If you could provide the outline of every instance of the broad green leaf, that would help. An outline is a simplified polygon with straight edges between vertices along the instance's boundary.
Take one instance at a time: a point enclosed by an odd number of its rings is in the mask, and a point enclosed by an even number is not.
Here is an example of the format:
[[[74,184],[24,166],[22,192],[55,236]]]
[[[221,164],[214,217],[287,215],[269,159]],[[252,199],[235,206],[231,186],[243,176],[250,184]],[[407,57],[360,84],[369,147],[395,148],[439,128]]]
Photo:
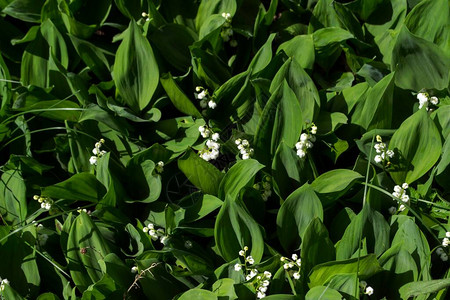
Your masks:
[[[204,50],[194,45],[190,47],[192,60],[191,61],[192,66],[193,70],[197,77],[206,83],[206,85],[214,89],[218,88],[220,86],[224,83],[231,78],[231,73],[230,69],[226,63],[217,55],[208,51]]]
[[[240,192],[242,188],[250,184],[255,176],[259,170],[265,167],[256,160],[252,159],[246,160],[241,160],[231,167],[223,178],[220,183],[218,195],[219,199],[225,199],[227,194],[232,199],[236,199]]]
[[[344,234],[336,247],[336,257],[338,260],[347,259],[354,257],[354,253],[356,253],[361,245],[360,244],[360,238],[367,238],[367,247],[377,255],[381,255],[389,246],[389,226],[382,215],[378,212],[371,209],[366,205],[357,216],[353,218],[350,224],[346,229]]]
[[[380,9],[380,7],[386,4],[381,0],[361,0],[350,3],[349,2],[349,7],[359,15],[362,20],[367,20],[372,14],[373,13]]]
[[[310,34],[311,33],[325,27],[340,27],[341,23],[337,14],[333,6],[333,0],[319,0],[314,7],[313,15],[310,21],[308,30]]]
[[[338,112],[334,112],[330,113],[326,111],[321,111],[317,117],[316,121],[315,123],[318,128],[317,132],[324,135],[332,133],[342,125],[347,123],[348,119],[346,115],[342,113]]]
[[[139,158],[133,157],[129,162],[126,169],[127,179],[126,178],[128,193],[132,199],[130,202],[134,202],[149,203],[158,200],[162,190],[161,176],[155,170],[156,163],[149,159],[142,161]]]
[[[277,150],[273,159],[272,166],[272,174],[275,184],[274,188],[282,199],[286,199],[295,189],[313,178],[312,171],[308,162],[299,158],[293,148],[287,146],[283,140]]]
[[[328,230],[319,218],[314,218],[309,224],[304,233],[301,250],[301,258],[302,262],[301,271],[301,279],[304,285],[306,285],[309,272],[310,272],[313,267],[319,264],[334,260],[335,260],[335,249],[333,244],[329,237]]]
[[[391,67],[395,72],[395,82],[397,86],[403,89],[409,89],[415,91],[419,91],[423,89],[436,89],[441,90],[448,86],[450,63],[449,54],[444,51],[433,43],[411,34],[406,27],[402,27],[397,39],[393,52],[392,58]]]
[[[450,286],[450,277],[445,279],[414,282],[408,283],[401,287],[399,291],[402,299],[406,299],[417,296],[425,294],[429,294],[437,292]]]
[[[425,0],[427,1],[422,1],[412,9],[405,20],[405,24],[411,33],[417,36],[427,40],[439,46],[444,50],[449,50],[448,37],[449,2],[445,0]]]
[[[393,110],[394,78],[394,73],[391,73],[378,82],[374,87],[368,90],[367,97],[362,101],[357,104],[355,111],[352,116],[352,123],[360,125],[368,131],[371,129],[391,129]]]
[[[238,299],[234,289],[234,280],[229,278],[224,278],[215,282],[212,287],[212,291],[219,297],[224,299],[225,300],[231,300]]]
[[[326,281],[327,283],[331,277],[337,274],[349,274],[358,272],[358,277],[363,280],[364,280],[374,275],[383,270],[376,258],[375,254],[371,254],[360,258],[357,258],[346,260],[335,261],[329,262],[315,266],[312,270],[309,277],[310,281],[309,285],[312,289],[312,287],[323,285]]]
[[[323,174],[316,178],[311,184],[311,186],[316,193],[318,193],[323,202],[321,203],[325,206],[333,202],[337,199],[343,195],[359,180],[363,178],[360,174],[354,171],[347,169],[334,169]]]
[[[199,6],[195,22],[197,30],[199,30],[208,17],[214,14],[230,13],[232,17],[235,14],[237,7],[236,1],[234,0],[228,1],[212,0],[210,1],[202,1]]]
[[[201,118],[202,116],[201,114],[192,102],[181,89],[173,79],[171,74],[167,73],[162,75],[160,79],[162,85],[173,105],[181,112],[185,114],[190,115],[194,117]]]
[[[185,208],[185,213],[183,221],[187,223],[195,221],[200,219],[211,213],[223,205],[223,201],[211,195],[203,194],[204,195],[199,195],[199,199],[192,205]]]
[[[295,59],[289,59],[284,63],[275,76],[271,84],[270,89],[271,93],[274,93],[280,84],[282,84],[285,79],[289,86],[294,92],[298,102],[300,103],[301,114],[304,120],[314,121],[317,113],[317,110],[320,106],[320,98],[316,87],[313,81],[310,77],[296,61]],[[301,120],[298,121],[300,124]]]
[[[275,90],[265,106],[258,124],[257,130],[254,139],[255,156],[264,163],[269,165],[272,158],[275,154],[276,150],[281,142],[284,141],[288,147],[293,147],[298,140],[303,126],[301,118],[301,108],[296,96],[284,79],[276,90]]]
[[[27,22],[39,23],[40,19],[40,14],[42,6],[46,0],[14,0],[7,6],[2,10],[2,12],[20,20]]]
[[[16,224],[20,223],[24,221],[27,215],[27,202],[26,195],[27,187],[19,170],[8,170],[1,175],[0,188],[0,214],[5,220]]]
[[[134,279],[134,275],[129,273],[129,268],[119,256],[114,253],[110,253],[105,256],[103,260],[99,261],[100,267],[102,268],[102,272],[111,276],[115,283],[123,288],[128,288],[132,283]]]
[[[311,35],[299,35],[285,42],[278,47],[277,53],[282,50],[290,57],[291,57],[304,69],[312,69],[314,63],[315,57],[314,47],[313,40]]]
[[[36,39],[28,45],[22,56],[21,67],[21,83],[24,85],[35,85],[43,88],[47,87],[48,83],[48,60],[49,56],[47,43],[40,33],[36,37]]]
[[[46,293],[39,295],[37,299],[35,300],[60,300],[60,298],[56,295],[52,293]]]
[[[64,68],[68,68],[69,59],[69,55],[65,40],[63,36],[59,31],[53,22],[49,18],[41,24],[41,33],[44,38],[47,42],[50,48],[51,53],[61,64]]]
[[[217,195],[219,190],[219,186],[221,183],[221,181],[224,176],[215,166],[199,157],[192,149],[188,149],[185,155],[178,159],[178,166],[181,171],[186,175],[187,179],[206,194]]]
[[[249,67],[252,71],[251,72],[252,74],[256,74],[262,70],[268,65],[272,58],[272,43],[275,37],[275,34],[271,34],[268,38],[266,42],[264,44],[258,51],[255,55],[250,63]]]
[[[262,233],[260,227],[251,216],[242,202],[242,201],[233,199],[228,193],[216,219],[214,231],[214,236],[217,248],[222,257],[228,262],[229,262],[239,257],[239,251],[242,250],[245,246],[249,246],[249,253],[254,259],[256,264],[260,262],[264,251],[264,242]]]
[[[423,176],[436,163],[440,156],[442,147],[440,135],[434,123],[429,116],[426,110],[422,108],[403,122],[398,130],[394,134],[389,144],[389,149],[397,149],[396,156],[400,165],[394,170],[389,173],[397,185],[404,182],[411,183]]]
[[[35,228],[26,228],[21,235],[17,234],[8,237],[8,239],[0,244],[0,256],[3,260],[0,266],[0,272],[2,279],[8,279],[15,291],[12,289],[8,292],[4,293],[0,292],[0,296],[8,297],[4,299],[21,299],[19,296],[36,298],[41,282],[41,275],[39,271],[36,259],[36,250],[32,247],[30,247],[30,243],[36,243],[36,232]],[[9,296],[15,296],[10,298]]]
[[[82,291],[86,290],[91,284],[100,280],[103,276],[99,263],[110,251],[105,241],[98,228],[87,214],[82,212],[74,221],[70,229],[67,245],[67,250],[66,258],[68,262],[68,266],[72,278],[77,287]]]
[[[78,38],[72,35],[69,35],[71,41],[80,57],[84,62],[92,71],[98,78],[105,81],[110,80],[111,75],[109,70],[110,66],[105,54],[105,51],[91,43],[87,41]]]
[[[137,25],[134,20],[132,20],[117,51],[114,66],[114,71],[113,75],[114,81],[125,104],[126,104],[136,112],[141,111],[149,104],[159,82],[159,69],[149,42],[142,34],[140,29]]]
[[[412,255],[421,274],[423,280],[431,280],[430,269],[431,259],[430,252],[430,248],[427,240],[425,236],[418,227],[415,223],[412,218],[405,216],[397,216],[396,223],[392,222],[391,226],[398,226],[398,229],[392,241],[393,246],[394,245],[401,242],[401,248],[405,250]]]
[[[334,64],[340,55],[342,50],[340,44],[349,39],[355,37],[350,33],[342,28],[334,27],[328,27],[317,30],[313,35],[314,44],[316,52],[316,57],[315,62],[328,71]]]
[[[325,286],[316,286],[309,290],[305,297],[306,300],[341,300],[342,296],[339,292],[332,288]]]
[[[106,191],[104,186],[97,180],[95,176],[89,173],[80,173],[74,175],[70,178],[57,184],[45,187],[41,191],[41,195],[45,197],[49,197],[55,199],[61,199],[77,201],[85,201],[92,202],[96,203],[105,195]]]
[[[179,24],[168,24],[159,28],[151,33],[150,38],[152,42],[159,50],[162,55],[166,60],[168,62],[178,70],[184,72],[189,69],[190,65],[191,55],[190,57],[189,47],[193,44],[196,39],[196,34],[187,27]]]
[[[293,192],[282,205],[277,214],[277,227],[278,237],[283,248],[288,252],[297,249],[300,245],[306,230],[311,221],[316,218],[323,219],[323,209],[319,199],[309,184],[305,184]]]
[[[193,299],[204,300],[217,300],[218,296],[214,293],[210,291],[199,289],[192,289],[182,294],[180,298],[177,299],[180,300],[189,300]]]

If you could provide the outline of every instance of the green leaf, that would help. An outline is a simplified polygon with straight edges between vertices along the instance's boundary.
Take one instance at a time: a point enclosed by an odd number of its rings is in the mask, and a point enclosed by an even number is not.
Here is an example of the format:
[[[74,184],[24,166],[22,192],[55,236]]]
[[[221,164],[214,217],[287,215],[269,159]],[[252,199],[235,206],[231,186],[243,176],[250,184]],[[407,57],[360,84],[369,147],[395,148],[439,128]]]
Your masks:
[[[132,199],[130,202],[150,203],[158,200],[162,190],[161,176],[155,172],[156,163],[149,159],[143,160],[134,156],[129,162],[126,169],[128,193]]]
[[[397,86],[403,89],[409,89],[415,91],[419,91],[423,89],[435,89],[440,90],[448,87],[450,63],[449,55],[433,43],[411,34],[407,28],[403,27],[400,32],[393,50],[391,67],[395,72],[395,82]]]
[[[312,69],[314,62],[315,58],[314,45],[312,35],[298,35],[280,45],[278,48],[277,53],[282,50],[290,57],[294,60],[304,69]]]
[[[259,226],[249,213],[242,201],[233,199],[228,193],[227,196],[221,209],[216,219],[214,231],[214,235],[217,248],[222,257],[228,262],[229,262],[235,259],[239,256],[239,251],[248,246],[250,250],[250,255],[254,258],[255,263],[259,263],[262,257],[264,250],[264,242],[261,230]]]
[[[0,215],[6,220],[14,223],[15,224],[22,223],[25,219],[27,215],[27,205],[26,194],[27,188],[21,174],[18,170],[8,170],[1,175],[0,188]]]
[[[301,119],[301,108],[295,94],[289,86],[285,79],[274,92],[265,106],[258,124],[254,139],[255,156],[260,160],[267,165],[271,164],[270,162],[282,140],[289,147],[293,147],[298,140],[302,129],[303,123]]]
[[[430,269],[431,261],[430,248],[427,240],[425,236],[419,228],[411,217],[403,216],[398,216],[394,221],[392,226],[398,226],[398,229],[392,241],[392,246],[398,243],[402,244],[401,248],[405,250],[412,255],[424,280],[431,280]]]
[[[391,129],[393,106],[394,82],[394,73],[391,73],[378,82],[374,87],[369,90],[366,98],[358,103],[352,117],[352,123],[360,125],[368,131],[372,129]]]
[[[37,299],[35,300],[60,300],[60,298],[56,295],[52,293],[46,293],[39,295]]]
[[[404,182],[411,183],[423,176],[429,170],[430,170],[440,157],[442,147],[440,135],[434,123],[429,116],[424,107],[403,122],[398,130],[394,134],[389,144],[389,149],[397,149],[396,155],[399,155],[398,159],[400,164],[398,168],[389,173],[397,185]],[[426,159],[423,158],[426,154]]]
[[[190,62],[191,58],[189,48],[196,40],[196,34],[187,27],[179,24],[167,24],[159,28],[151,33],[150,38],[152,42],[160,51],[160,52],[166,60],[168,62],[178,70],[185,73],[190,66]]]
[[[313,267],[319,264],[334,260],[335,260],[335,249],[333,244],[329,237],[328,230],[319,218],[314,218],[309,224],[304,233],[303,237],[301,255],[302,264],[301,269],[301,279],[305,285],[307,282],[308,275]]]
[[[323,219],[323,211],[321,203],[314,191],[308,183],[293,192],[282,205],[277,214],[277,227],[278,237],[283,248],[288,252],[297,249],[300,245],[301,241],[310,222],[316,218]]]
[[[110,80],[110,76],[109,63],[105,55],[105,51],[91,43],[87,41],[78,38],[72,35],[69,35],[71,41],[80,57],[84,62],[92,71],[98,78],[105,81]]]
[[[173,105],[181,112],[201,119],[202,115],[191,101],[180,88],[177,84],[173,79],[171,74],[167,73],[162,75],[160,79],[162,85]]]
[[[264,44],[258,51],[253,58],[248,68],[252,70],[252,74],[255,74],[259,72],[265,68],[269,63],[272,59],[272,43],[275,37],[274,33],[269,36],[267,40]]]
[[[270,89],[271,93],[275,93],[275,89],[286,80],[289,86],[294,92],[298,102],[299,102],[302,116],[304,121],[308,120],[313,121],[317,113],[317,111],[320,106],[320,98],[316,87],[313,81],[310,77],[296,61],[289,59],[284,63],[275,76],[271,84]],[[301,123],[301,119],[296,122]]]
[[[234,280],[229,278],[225,278],[218,280],[214,283],[212,287],[212,291],[221,299],[226,300],[231,300],[238,299],[238,297],[235,292],[234,287]]]
[[[336,169],[327,172],[321,175],[314,180],[311,185],[314,191],[318,193],[323,202],[324,206],[329,204],[333,202],[340,197],[345,194],[347,190],[351,188],[356,182],[364,177],[356,172],[351,170],[345,169]]]
[[[177,299],[180,300],[189,300],[193,299],[204,300],[217,300],[218,296],[214,293],[210,291],[199,289],[192,289],[182,294],[180,298]]]
[[[201,158],[192,149],[188,149],[185,154],[178,161],[178,166],[181,171],[186,175],[187,179],[206,194],[217,195],[219,190],[219,186],[224,175],[214,166],[211,163],[207,162]]]
[[[445,279],[414,282],[408,283],[401,287],[399,291],[402,299],[406,299],[417,296],[425,294],[429,294],[437,292],[450,286],[450,277]]]
[[[312,171],[308,162],[299,158],[293,148],[287,146],[283,140],[279,146],[275,154],[272,164],[272,174],[275,184],[274,188],[282,199],[286,199],[295,189],[313,178]]]
[[[41,9],[45,1],[46,0],[14,0],[7,6],[2,10],[2,12],[13,17],[26,22],[30,22],[39,23],[40,21],[40,15]]]
[[[71,226],[67,243],[67,252],[66,257],[71,276],[74,282],[81,291],[83,291],[87,289],[89,285],[98,281],[103,277],[99,263],[110,251],[101,234],[98,228],[87,214],[83,212],[74,220]]]
[[[256,160],[252,159],[246,160],[241,160],[231,167],[222,180],[220,184],[218,195],[219,199],[225,199],[228,194],[231,199],[235,199],[241,190],[246,186],[250,184],[252,180],[259,170],[265,167]]]
[[[358,270],[358,275],[360,279],[364,280],[374,275],[383,270],[376,258],[374,254],[352,259],[328,262],[320,265],[318,265],[313,268],[309,277],[310,281],[309,285],[311,288],[317,286],[323,285],[324,283],[328,282],[331,277],[337,274],[347,274],[356,273]]]
[[[140,29],[137,25],[134,20],[132,20],[117,51],[114,66],[114,81],[125,104],[126,104],[136,112],[142,111],[150,102],[158,84],[159,78],[159,72],[158,65],[154,57],[152,49],[149,42],[142,34]]]
[[[105,195],[106,191],[105,187],[99,182],[95,176],[89,173],[81,173],[73,175],[71,178],[56,184],[42,188],[41,195],[45,197],[49,197],[55,199],[61,199],[77,201],[85,201],[92,202],[96,203]]]
[[[337,291],[331,288],[324,286],[317,286],[309,290],[305,297],[305,300],[334,300],[340,300],[342,299],[342,295]]]
[[[436,44],[448,52],[449,47],[448,42],[448,23],[445,21],[449,19],[449,8],[448,1],[444,0],[425,0],[427,1],[422,1],[412,9],[405,20],[405,24],[411,33],[417,36]]]

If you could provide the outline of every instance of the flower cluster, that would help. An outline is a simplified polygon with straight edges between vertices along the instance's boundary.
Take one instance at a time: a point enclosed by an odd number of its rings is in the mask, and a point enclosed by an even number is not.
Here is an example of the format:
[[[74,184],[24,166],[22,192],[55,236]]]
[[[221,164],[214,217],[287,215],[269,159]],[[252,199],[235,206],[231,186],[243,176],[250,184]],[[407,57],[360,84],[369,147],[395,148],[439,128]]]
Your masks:
[[[106,155],[106,151],[100,149],[105,142],[105,140],[104,139],[100,139],[100,141],[95,143],[95,146],[92,152],[95,155],[90,157],[89,161],[91,165],[97,165],[98,159],[104,155],[105,153]]]
[[[286,271],[289,271],[291,269],[293,269],[294,273],[293,271],[292,275],[296,280],[300,279],[301,260],[298,256],[297,254],[292,254],[291,259],[290,259],[286,257],[281,257],[279,260],[285,264],[283,266]]]
[[[238,263],[234,264],[234,271],[240,271],[244,268],[246,276],[245,277],[246,281],[253,280],[256,276],[256,280],[253,283],[255,286],[257,293],[257,298],[260,299],[266,297],[266,294],[272,275],[269,271],[264,271],[263,273],[259,273],[257,269],[249,267],[255,263],[255,261],[251,255],[247,256],[247,251],[250,249],[245,245],[243,249],[239,251],[239,256],[244,257],[244,264]]]
[[[214,101],[213,97],[210,96],[208,90],[201,86],[197,86],[195,95],[196,99],[200,100],[200,104],[201,108],[205,108],[210,107],[208,108],[214,109],[217,107],[217,103]]]
[[[394,151],[392,150],[386,150],[386,147],[387,149],[385,142],[384,144],[380,135],[377,135],[376,138],[377,142],[374,146],[375,149],[377,154],[374,159],[376,163],[378,163],[385,162],[387,158],[393,158],[394,154]]]
[[[420,109],[425,106],[427,111],[431,110],[430,109],[429,107],[430,103],[433,105],[437,105],[439,102],[438,98],[434,96],[430,97],[428,93],[425,93],[421,92],[417,94],[417,98],[419,101],[419,109]]]
[[[225,22],[222,28],[221,35],[222,38],[224,42],[230,42],[230,46],[235,47],[237,46],[237,41],[233,39],[232,38],[233,34],[233,30],[231,25],[232,19],[231,14],[229,13],[224,13],[226,12],[222,13],[222,16],[225,20]]]
[[[363,281],[360,281],[359,285],[362,293],[367,295],[370,296],[373,294],[374,290],[371,286],[368,286],[367,282]]]
[[[199,152],[199,156],[206,161],[212,160],[216,159],[219,155],[220,144],[218,142],[220,135],[216,133],[211,134],[211,130],[209,129],[205,126],[200,126],[199,129],[203,137],[207,137],[211,136],[211,139],[206,140],[205,145],[205,147],[200,151]]]
[[[164,171],[164,162],[162,161],[160,161],[156,164],[155,168],[156,172],[160,174]]]
[[[261,196],[264,201],[267,201],[270,196],[272,195],[272,191],[271,178],[270,176],[265,176],[262,182],[254,184],[253,187],[261,192]]]
[[[446,261],[448,260],[448,256],[447,253],[445,253],[444,249],[442,247],[438,247],[436,250],[436,254],[440,257],[441,260],[445,262]]]
[[[401,199],[401,201],[405,203],[409,202],[409,197],[406,193],[406,189],[408,188],[408,184],[407,183],[403,183],[402,186],[396,185],[394,188],[394,192],[391,194],[395,197]],[[399,208],[399,211],[403,211],[405,208],[405,207],[402,203]]]
[[[165,233],[164,229],[160,228],[159,229],[155,229],[155,227],[153,223],[149,223],[146,227],[143,228],[143,232],[146,233],[147,233],[151,236],[152,240],[156,241],[156,240],[160,239],[160,241],[164,246],[166,242],[168,238],[168,237]]]
[[[442,246],[446,247],[450,245],[450,232],[446,232],[446,236],[443,240],[442,242]]]
[[[249,159],[253,154],[254,153],[254,149],[250,147],[248,140],[244,139],[245,140],[237,139],[236,138],[235,143],[237,146],[238,150],[239,150],[243,160]]]
[[[313,122],[309,128],[307,128],[307,133],[302,133],[300,137],[300,141],[295,144],[295,146],[297,150],[297,154],[300,158],[304,158],[305,157],[307,153],[307,149],[309,149],[313,147],[313,142],[317,141],[316,140],[315,134],[317,133],[317,127]]]
[[[145,12],[141,12],[143,13],[141,14],[144,19],[145,17],[145,21],[147,22],[150,21],[149,14]]]
[[[4,278],[6,279],[2,279],[0,276],[0,292],[3,292],[5,288],[6,285],[9,285],[9,283],[8,279]]]
[[[47,197],[37,196],[39,195],[35,195],[34,194],[33,199],[37,201],[41,204],[41,208],[45,209],[46,210],[50,210],[52,206],[53,202],[54,201]]]
[[[266,293],[269,285],[270,285],[270,280],[272,276],[272,274],[268,271],[264,271],[262,274],[257,276],[256,278],[256,282],[257,298],[260,299],[266,297]]]

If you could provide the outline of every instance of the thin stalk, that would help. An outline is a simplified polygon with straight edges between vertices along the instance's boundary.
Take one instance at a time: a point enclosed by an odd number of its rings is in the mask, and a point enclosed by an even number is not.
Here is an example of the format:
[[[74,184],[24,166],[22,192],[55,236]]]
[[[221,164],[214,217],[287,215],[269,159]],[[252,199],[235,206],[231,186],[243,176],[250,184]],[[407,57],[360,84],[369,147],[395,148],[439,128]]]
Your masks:
[[[365,178],[365,183],[363,197],[363,210],[365,209],[366,203],[368,182],[370,167],[370,159],[372,156],[373,147],[375,136],[373,136],[372,139],[369,156],[367,164],[367,166]],[[361,248],[361,244],[363,232],[361,229],[359,237],[358,250],[357,268],[355,286],[355,298],[358,298],[359,294],[359,291],[358,276],[360,264]]]

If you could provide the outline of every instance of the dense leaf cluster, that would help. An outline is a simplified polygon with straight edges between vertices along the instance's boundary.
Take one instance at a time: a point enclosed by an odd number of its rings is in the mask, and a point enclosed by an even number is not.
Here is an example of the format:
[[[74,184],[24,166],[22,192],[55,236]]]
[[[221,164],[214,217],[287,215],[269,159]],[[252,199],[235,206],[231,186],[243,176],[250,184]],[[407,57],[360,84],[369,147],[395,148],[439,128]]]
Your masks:
[[[263,298],[278,300],[311,299],[446,299],[450,278],[448,261],[450,229],[450,116],[449,71],[450,67],[449,6],[448,0],[113,0],[0,0],[0,174],[0,299],[106,299],[199,300]]]

